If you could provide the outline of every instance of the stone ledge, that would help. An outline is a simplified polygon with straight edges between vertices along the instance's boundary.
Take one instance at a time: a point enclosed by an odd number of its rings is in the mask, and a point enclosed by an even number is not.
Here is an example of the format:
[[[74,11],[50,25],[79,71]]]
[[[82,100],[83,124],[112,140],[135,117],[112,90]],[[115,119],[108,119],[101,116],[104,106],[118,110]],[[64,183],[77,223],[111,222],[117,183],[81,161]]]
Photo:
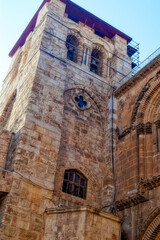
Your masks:
[[[156,175],[158,176],[154,176],[151,178],[142,180],[139,184],[138,187],[139,192],[143,193],[142,194],[149,190],[151,190],[160,186],[160,175]]]
[[[116,204],[116,209],[119,211],[121,211],[127,208],[129,208],[144,202],[148,201],[148,199],[147,198],[143,196],[138,193],[137,193],[132,196],[128,198],[118,201],[114,204]]]
[[[76,207],[74,208],[52,208],[46,209],[46,213],[49,214],[60,214],[64,213],[81,212],[87,212],[92,213],[96,215],[98,215],[107,219],[115,221],[122,224],[123,220],[116,216],[109,213],[104,212],[90,207]]]
[[[158,176],[153,176],[153,177],[149,179],[145,179],[139,182],[138,187],[138,193],[135,194],[130,197],[129,197],[125,199],[120,200],[115,203],[116,205],[116,209],[119,211],[121,211],[127,208],[129,208],[144,202],[148,201],[148,197],[147,199],[144,195],[144,193],[155,188],[159,187],[160,185],[160,175],[156,175]]]

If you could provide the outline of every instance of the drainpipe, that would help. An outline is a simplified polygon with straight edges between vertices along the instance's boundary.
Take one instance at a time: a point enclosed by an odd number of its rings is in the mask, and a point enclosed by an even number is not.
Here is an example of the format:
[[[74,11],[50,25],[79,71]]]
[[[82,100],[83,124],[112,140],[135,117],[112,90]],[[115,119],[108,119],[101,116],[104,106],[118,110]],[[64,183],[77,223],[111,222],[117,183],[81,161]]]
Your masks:
[[[113,110],[114,104],[114,90],[112,91],[111,102],[111,154],[112,170],[113,177],[114,187],[113,195],[112,208],[112,213],[115,213],[115,209],[116,210],[114,205],[116,198],[116,183],[115,168],[114,150],[114,128],[113,130],[114,126],[114,108]]]
[[[114,150],[114,129],[113,131],[114,125],[114,121],[113,123],[114,117],[114,108],[113,110],[114,102],[114,92],[116,89],[117,88],[113,88],[111,98],[111,149],[110,147],[111,155],[112,171],[114,185],[113,198],[111,203],[110,204],[103,207],[102,208],[101,210],[103,210],[103,209],[108,207],[112,207],[111,213],[115,213],[116,211],[115,207],[114,204],[115,206],[116,194],[116,184],[115,167]]]

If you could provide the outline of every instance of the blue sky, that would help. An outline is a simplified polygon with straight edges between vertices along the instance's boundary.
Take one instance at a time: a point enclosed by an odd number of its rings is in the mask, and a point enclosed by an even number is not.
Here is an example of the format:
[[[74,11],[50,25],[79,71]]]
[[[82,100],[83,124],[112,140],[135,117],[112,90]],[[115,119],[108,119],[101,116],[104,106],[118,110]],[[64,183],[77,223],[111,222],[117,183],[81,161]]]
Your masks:
[[[136,0],[132,1],[126,0],[72,0],[76,3],[99,17],[128,35],[133,38],[133,40],[140,44],[140,59],[141,61],[148,57],[150,54],[160,47],[160,26],[159,28],[160,20],[160,0]],[[19,37],[42,2],[42,0],[0,0],[0,30],[1,34],[0,41],[0,87],[9,67],[10,59],[8,56],[8,54]]]

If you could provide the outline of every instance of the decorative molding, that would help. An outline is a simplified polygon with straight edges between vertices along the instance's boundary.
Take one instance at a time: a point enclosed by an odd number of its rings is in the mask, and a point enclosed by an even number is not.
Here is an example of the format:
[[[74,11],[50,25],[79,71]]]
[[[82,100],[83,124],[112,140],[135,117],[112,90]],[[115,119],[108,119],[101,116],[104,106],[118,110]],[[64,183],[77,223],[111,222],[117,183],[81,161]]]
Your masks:
[[[140,123],[136,126],[137,134],[140,135],[145,133],[145,127],[144,123]]]
[[[122,133],[120,133],[120,129],[117,127],[115,131],[116,131],[117,135],[119,140],[123,138],[129,134],[130,132],[131,134],[131,130],[132,130],[130,126],[130,128],[126,128]]]
[[[81,206],[77,207],[73,207],[59,208],[49,208],[44,211],[49,215],[50,214],[57,214],[72,213],[77,212],[75,213],[82,212],[87,212],[92,213],[96,215],[98,215],[105,218],[121,223],[124,222],[120,218],[112,214],[102,211],[98,209],[93,208],[88,206]]]
[[[139,123],[136,127],[137,133],[138,135],[145,134],[152,134],[152,123],[148,122],[147,123],[143,124],[145,123]]]
[[[140,103],[143,98],[145,94],[149,89],[151,86],[149,83],[153,78],[151,78],[142,89],[138,97],[133,110],[131,120],[131,124],[133,124],[136,120],[137,113],[140,105]]]
[[[147,123],[143,124],[145,123],[140,123],[136,126],[133,126],[125,129],[124,131],[120,132],[120,129],[117,127],[115,131],[116,131],[118,139],[120,140],[129,134],[134,130],[136,129],[138,135],[145,134],[152,134],[152,123],[148,122]],[[160,128],[160,120],[157,121],[159,125],[158,125]]]
[[[86,97],[85,95],[86,100],[90,102],[95,104],[97,107],[100,113],[101,114],[105,114],[106,110],[105,103],[104,105],[104,100],[99,96],[101,95],[97,93],[95,88],[92,88],[88,89],[88,88],[84,86],[79,84],[75,84],[72,88],[66,89],[64,92],[64,96],[67,92],[71,92],[71,95],[74,96],[80,93],[84,94],[85,92]],[[87,96],[88,94],[88,98]],[[92,79],[91,80],[92,82]]]
[[[140,182],[139,181],[138,188],[138,192],[141,192],[139,193],[144,194],[146,191],[151,190],[160,186],[160,175],[156,176],[153,176],[153,177],[149,179],[145,179]]]
[[[160,175],[156,176],[151,177],[153,178],[141,180],[138,185],[138,188],[137,193],[125,199],[120,200],[115,202],[116,208],[118,211],[122,211],[127,208],[129,208],[144,202],[148,201],[149,199],[144,196],[144,193],[155,188],[159,187],[160,185]]]
[[[157,128],[160,128],[160,120],[157,120],[155,123]]]
[[[147,122],[145,126],[145,130],[146,134],[152,134],[152,123],[148,122]]]
[[[152,221],[148,227],[147,228],[147,229],[141,238],[141,240],[157,240],[160,238],[156,238],[160,235],[158,235],[160,231],[160,214],[158,214]]]
[[[132,196],[122,200],[118,201],[116,203],[115,202],[116,208],[118,211],[122,211],[127,208],[129,208],[144,202],[148,201],[148,199],[140,194],[138,193],[137,193]]]

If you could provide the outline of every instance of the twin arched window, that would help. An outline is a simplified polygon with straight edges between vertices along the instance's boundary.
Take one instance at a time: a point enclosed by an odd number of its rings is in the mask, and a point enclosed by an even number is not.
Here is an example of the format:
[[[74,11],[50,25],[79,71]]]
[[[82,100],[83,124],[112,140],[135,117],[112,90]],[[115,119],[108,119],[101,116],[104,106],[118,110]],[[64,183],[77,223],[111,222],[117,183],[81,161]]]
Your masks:
[[[67,59],[68,59],[76,63],[78,63],[77,62],[79,51],[78,47],[80,43],[77,37],[71,34],[69,35],[68,35],[66,40],[67,54]],[[96,74],[101,76],[102,74],[103,58],[103,54],[100,49],[94,48],[92,51],[91,56],[90,67],[90,71]],[[89,51],[88,49],[84,49],[83,56],[83,60],[81,61],[87,65],[88,65],[88,61]]]
[[[87,179],[84,177],[85,176],[76,170],[66,170],[64,176],[63,186],[62,191],[69,194],[85,199],[86,199],[87,183]]]

